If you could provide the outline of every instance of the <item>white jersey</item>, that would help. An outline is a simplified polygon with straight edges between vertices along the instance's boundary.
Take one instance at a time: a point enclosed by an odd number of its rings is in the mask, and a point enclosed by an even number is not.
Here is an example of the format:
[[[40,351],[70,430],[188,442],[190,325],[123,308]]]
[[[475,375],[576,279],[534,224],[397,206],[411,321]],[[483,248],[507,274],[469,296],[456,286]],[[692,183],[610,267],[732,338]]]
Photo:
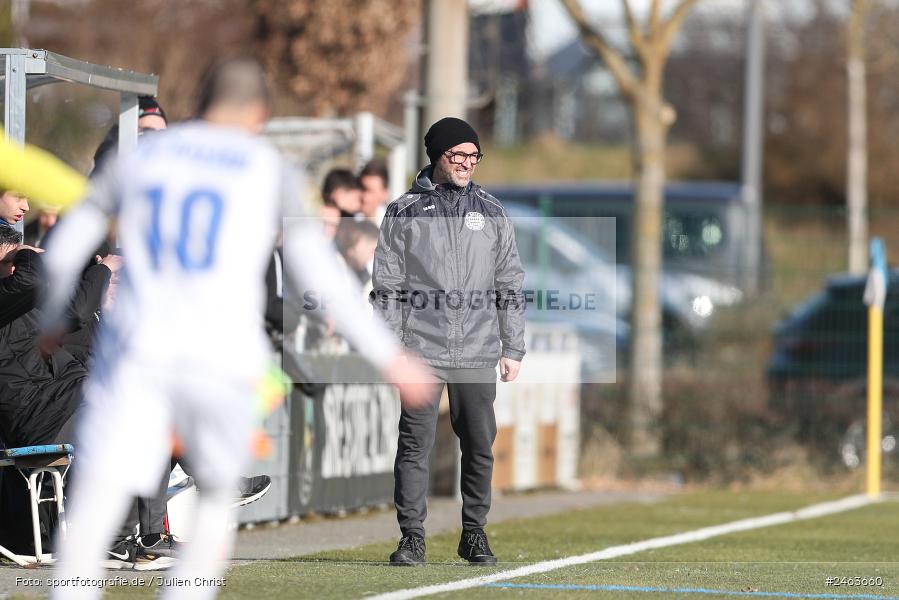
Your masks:
[[[258,373],[267,353],[262,332],[265,269],[284,216],[285,266],[295,270],[291,275],[334,301],[328,306],[339,330],[372,362],[382,367],[398,349],[394,338],[384,328],[359,314],[357,299],[361,291],[349,288],[313,219],[302,219],[303,180],[292,172],[274,147],[263,139],[235,129],[194,122],[148,136],[128,157],[109,164],[93,183],[87,199],[63,219],[53,235],[45,259],[51,282],[47,319],[60,315],[75,275],[106,232],[107,217],[117,217],[119,246],[123,249],[124,264],[114,310],[106,318],[105,327],[114,334],[115,352],[124,351],[163,367],[212,366],[232,372]]]

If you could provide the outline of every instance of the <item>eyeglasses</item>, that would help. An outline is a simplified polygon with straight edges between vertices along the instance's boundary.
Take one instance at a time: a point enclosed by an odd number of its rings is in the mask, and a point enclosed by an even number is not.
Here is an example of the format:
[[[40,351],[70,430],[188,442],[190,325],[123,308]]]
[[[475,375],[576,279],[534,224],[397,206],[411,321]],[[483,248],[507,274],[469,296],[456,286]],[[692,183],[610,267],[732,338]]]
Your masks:
[[[468,154],[460,152],[445,152],[444,154],[452,164],[463,164],[467,159],[471,159],[474,165],[482,161],[485,155],[479,152],[477,153]]]

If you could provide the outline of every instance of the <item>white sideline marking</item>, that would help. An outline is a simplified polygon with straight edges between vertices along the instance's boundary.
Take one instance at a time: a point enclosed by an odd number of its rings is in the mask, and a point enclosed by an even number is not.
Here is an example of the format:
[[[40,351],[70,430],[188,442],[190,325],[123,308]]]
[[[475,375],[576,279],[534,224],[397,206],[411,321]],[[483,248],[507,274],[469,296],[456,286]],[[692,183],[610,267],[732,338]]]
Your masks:
[[[477,587],[485,584],[542,573],[582,564],[611,559],[650,550],[700,541],[728,534],[815,518],[852,510],[880,501],[864,495],[855,495],[840,500],[812,505],[798,510],[745,519],[677,534],[611,547],[591,553],[537,563],[493,574],[452,582],[396,591],[369,597],[369,600],[402,600]]]

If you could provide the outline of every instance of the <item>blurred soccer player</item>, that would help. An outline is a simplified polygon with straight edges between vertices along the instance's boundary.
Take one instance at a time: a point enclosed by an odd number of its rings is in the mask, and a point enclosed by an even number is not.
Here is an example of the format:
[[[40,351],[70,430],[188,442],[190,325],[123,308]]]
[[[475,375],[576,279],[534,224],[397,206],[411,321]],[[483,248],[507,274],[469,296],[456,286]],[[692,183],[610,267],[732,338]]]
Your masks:
[[[270,353],[260,324],[264,300],[262,281],[281,217],[299,216],[301,202],[291,195],[304,188],[273,147],[256,135],[268,117],[268,98],[262,69],[251,59],[232,59],[211,70],[203,82],[198,107],[200,120],[168,129],[143,143],[133,154],[109,164],[93,183],[85,201],[70,212],[55,231],[44,261],[52,283],[45,310],[49,331],[53,331],[81,263],[107,231],[107,220],[114,216],[125,260],[117,302],[102,329],[96,366],[86,387],[86,411],[78,427],[75,446],[82,469],[73,484],[68,535],[62,544],[57,577],[101,577],[101,559],[131,495],[150,495],[169,459],[171,432],[176,432],[193,467],[200,494],[187,547],[171,578],[187,585],[167,587],[167,597],[214,597],[216,587],[195,585],[197,578],[220,578],[233,540],[229,506],[250,449],[255,393]],[[285,219],[285,266],[293,277],[330,299],[329,307],[337,328],[402,391],[405,404],[426,404],[431,384],[419,361],[403,356],[394,337],[379,323],[358,318],[358,291],[338,276],[334,257],[318,226],[306,219]],[[98,588],[58,587],[52,591],[57,598],[100,596]]]

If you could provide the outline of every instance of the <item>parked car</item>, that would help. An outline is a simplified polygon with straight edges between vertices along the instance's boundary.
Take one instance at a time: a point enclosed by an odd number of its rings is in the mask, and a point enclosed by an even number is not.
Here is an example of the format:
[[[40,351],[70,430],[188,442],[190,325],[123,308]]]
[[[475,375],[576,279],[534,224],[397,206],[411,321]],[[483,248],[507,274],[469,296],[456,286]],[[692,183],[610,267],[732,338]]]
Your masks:
[[[864,454],[867,393],[868,339],[868,309],[863,300],[865,276],[837,275],[827,279],[824,288],[799,304],[774,327],[772,354],[767,367],[770,407],[776,412],[795,421],[802,436],[814,431],[834,434],[833,446],[846,466],[852,468],[862,465]],[[884,415],[882,448],[887,453],[895,453],[899,431],[899,271],[892,271],[884,312]]]
[[[749,241],[746,236],[749,211],[741,195],[740,184],[733,182],[669,182],[665,188],[665,211],[662,234],[663,254],[665,270],[670,273],[693,273],[742,289],[747,282],[751,253],[761,254],[755,277],[761,284],[767,279],[767,263],[764,252]],[[613,217],[616,221],[615,245],[612,251],[620,265],[631,265],[632,227],[634,189],[631,183],[589,182],[590,183],[492,185],[490,191],[504,203],[513,202],[539,209],[544,215],[562,218],[588,239],[601,246],[605,243],[584,217]]]
[[[536,209],[512,202],[505,202],[504,206],[515,227],[517,245],[526,273],[525,289],[557,290],[563,306],[560,310],[546,310],[538,304],[528,306],[528,318],[546,322],[554,319],[574,324],[584,330],[590,329],[594,338],[598,331],[610,331],[611,326],[626,330],[616,335],[616,344],[619,350],[628,348],[632,287],[632,272],[628,266],[617,264],[610,254],[561,220],[546,217]],[[697,333],[706,327],[717,307],[731,305],[741,300],[743,294],[736,287],[697,275],[663,272],[661,290],[664,341],[667,355],[692,351]],[[564,303],[587,294],[593,293],[600,310],[588,311]]]

